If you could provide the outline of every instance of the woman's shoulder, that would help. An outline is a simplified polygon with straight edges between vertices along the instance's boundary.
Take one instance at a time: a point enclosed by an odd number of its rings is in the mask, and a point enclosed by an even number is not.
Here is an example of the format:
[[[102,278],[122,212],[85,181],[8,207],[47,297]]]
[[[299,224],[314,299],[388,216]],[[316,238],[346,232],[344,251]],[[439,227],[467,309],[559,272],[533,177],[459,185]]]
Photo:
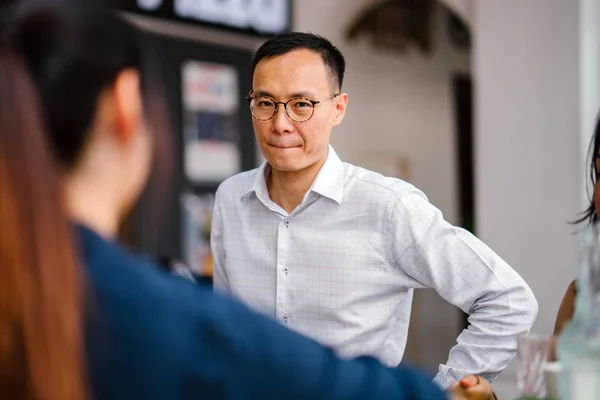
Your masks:
[[[575,309],[575,301],[577,294],[577,281],[575,280],[570,283],[564,295],[559,308],[555,322],[554,333],[556,335],[560,334],[565,325],[572,319]]]
[[[119,310],[127,309],[133,313],[137,310],[154,311],[154,319],[167,314],[194,314],[198,312],[194,308],[197,303],[203,301],[206,296],[211,296],[212,292],[211,288],[204,284],[195,284],[188,280],[170,273],[153,261],[150,257],[135,253],[127,249],[120,243],[103,237],[88,228],[79,226],[76,231],[79,243],[79,251],[86,279],[94,296],[104,308]]]

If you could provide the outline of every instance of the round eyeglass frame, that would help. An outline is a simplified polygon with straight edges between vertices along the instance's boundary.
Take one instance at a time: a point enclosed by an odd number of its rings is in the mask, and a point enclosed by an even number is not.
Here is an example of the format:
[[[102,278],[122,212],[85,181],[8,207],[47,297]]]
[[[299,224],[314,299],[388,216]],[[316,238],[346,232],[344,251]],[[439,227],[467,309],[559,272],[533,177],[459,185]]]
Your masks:
[[[276,115],[279,108],[279,104],[283,105],[286,115],[293,121],[299,123],[307,122],[313,117],[315,110],[316,105],[328,100],[335,98],[340,95],[340,93],[336,93],[324,99],[317,101],[301,97],[294,97],[286,102],[278,102],[272,99],[275,106],[273,113],[269,118],[265,119],[257,117],[253,112],[251,104],[252,100],[256,99],[258,97],[253,97],[253,91],[251,90],[246,97],[246,101],[248,102],[251,113],[254,118],[261,121],[269,121]],[[305,100],[312,105],[312,111],[310,115],[307,119],[303,120],[298,120],[293,118],[288,111],[287,106],[291,101],[300,99]],[[268,96],[259,96],[262,97],[270,97]]]

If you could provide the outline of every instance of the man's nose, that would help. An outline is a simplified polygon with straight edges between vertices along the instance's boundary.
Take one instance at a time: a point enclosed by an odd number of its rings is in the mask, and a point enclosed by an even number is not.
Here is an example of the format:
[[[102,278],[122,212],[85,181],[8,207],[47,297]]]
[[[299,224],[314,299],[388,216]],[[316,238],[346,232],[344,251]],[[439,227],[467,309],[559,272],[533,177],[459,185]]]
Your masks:
[[[273,123],[273,131],[280,134],[292,131],[293,129],[293,121],[289,117],[286,112],[285,108],[283,104],[277,104],[274,115],[272,119]]]

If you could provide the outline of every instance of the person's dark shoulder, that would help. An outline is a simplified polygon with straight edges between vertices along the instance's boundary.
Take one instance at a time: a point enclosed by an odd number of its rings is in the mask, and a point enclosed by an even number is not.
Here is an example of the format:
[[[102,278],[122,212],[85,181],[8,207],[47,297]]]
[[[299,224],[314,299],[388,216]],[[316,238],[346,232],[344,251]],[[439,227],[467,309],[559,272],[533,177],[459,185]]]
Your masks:
[[[84,227],[78,226],[77,233],[80,254],[86,277],[92,288],[94,296],[105,300],[109,299],[115,302],[121,302],[121,307],[141,306],[145,308],[154,307],[155,312],[159,309],[168,309],[172,312],[191,312],[196,302],[207,296],[211,296],[212,290],[206,285],[193,283],[178,276],[173,275],[155,263],[148,257],[137,254],[123,247],[120,243],[111,241]]]
[[[100,302],[100,306],[116,312],[139,316],[158,324],[169,322],[173,324],[169,329],[185,329],[193,325],[196,330],[199,324],[205,327],[212,325],[216,328],[226,330],[233,328],[246,319],[262,318],[233,299],[214,292],[209,285],[201,283],[193,283],[183,278],[173,275],[156,265],[150,258],[136,254],[124,248],[118,243],[106,240],[87,228],[78,227],[81,255],[83,260],[87,278],[91,284],[92,294]]]
[[[197,285],[183,278],[169,274],[146,257],[137,255],[85,228],[78,228],[78,235],[87,288],[86,293],[86,346],[92,385],[98,398],[196,398],[205,396],[211,398],[228,397],[241,381],[242,372],[238,366],[244,361],[255,360],[253,347],[244,337],[243,328],[250,312],[233,300],[215,293],[206,285]],[[242,387],[252,387],[251,382],[246,382]]]

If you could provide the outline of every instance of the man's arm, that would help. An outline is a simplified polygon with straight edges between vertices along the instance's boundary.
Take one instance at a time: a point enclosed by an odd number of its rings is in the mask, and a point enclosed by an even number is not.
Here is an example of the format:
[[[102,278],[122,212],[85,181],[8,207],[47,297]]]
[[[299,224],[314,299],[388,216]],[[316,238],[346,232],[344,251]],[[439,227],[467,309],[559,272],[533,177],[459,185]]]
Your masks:
[[[537,315],[538,306],[532,291],[520,276],[485,244],[464,229],[454,227],[444,220],[441,212],[428,202],[424,194],[415,188],[410,188],[403,193],[391,195],[388,208],[390,234],[388,238],[388,256],[391,262],[411,277],[417,286],[433,288],[446,300],[469,314],[469,327],[462,332],[457,340],[457,345],[452,348],[447,363],[441,366],[435,381],[445,388],[469,374],[477,374],[491,382],[506,367],[516,352],[516,337],[529,331]]]
[[[225,267],[225,263],[226,257],[223,238],[223,223],[221,215],[221,210],[222,206],[219,191],[217,190],[213,209],[210,239],[211,254],[213,259],[213,286],[215,290],[224,293],[230,293],[229,284]]]

